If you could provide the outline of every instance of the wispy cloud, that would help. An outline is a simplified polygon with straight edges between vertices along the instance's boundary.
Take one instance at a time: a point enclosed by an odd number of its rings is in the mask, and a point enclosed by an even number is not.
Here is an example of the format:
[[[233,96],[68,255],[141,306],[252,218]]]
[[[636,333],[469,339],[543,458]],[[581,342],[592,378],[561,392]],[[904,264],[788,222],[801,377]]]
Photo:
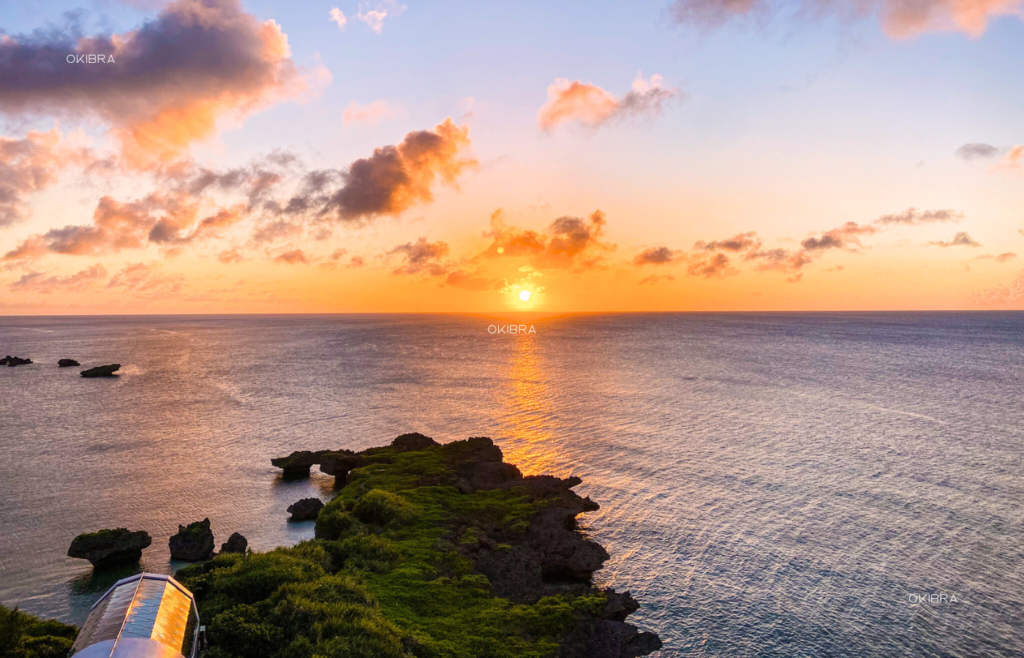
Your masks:
[[[957,232],[952,240],[948,241],[931,241],[927,244],[933,246],[946,247],[962,246],[973,247],[980,247],[981,245],[970,237],[967,232]]]
[[[347,23],[347,18],[339,8],[335,7],[329,11],[329,19],[337,25],[340,30],[344,30]]]
[[[983,159],[990,159],[996,157],[1000,151],[999,147],[984,143],[968,143],[958,147],[954,153],[955,156],[968,161]]]
[[[93,287],[101,280],[107,277],[107,270],[100,264],[96,264],[88,268],[72,275],[65,276],[53,275],[49,276],[40,272],[29,272],[9,285],[10,291],[28,291],[49,294],[55,292],[67,292],[78,293]]]
[[[662,75],[653,75],[648,81],[638,76],[629,92],[620,98],[592,83],[583,83],[578,80],[558,79],[547,88],[548,100],[538,111],[537,117],[538,125],[542,130],[549,131],[564,123],[578,123],[591,128],[596,128],[616,120],[626,120],[639,117],[652,117],[660,114],[667,102],[680,96],[680,90],[662,87]]]
[[[371,9],[371,5],[367,3],[361,3],[357,15],[358,19],[366,23],[374,33],[381,34],[384,24],[384,20],[389,17],[393,18],[402,14],[408,7],[392,0],[386,0],[377,4]]]
[[[370,125],[374,125],[379,121],[393,118],[396,114],[394,110],[383,100],[378,100],[364,106],[359,105],[356,101],[352,101],[343,113],[343,126],[347,127],[356,123],[362,123]]]
[[[884,32],[891,38],[898,39],[909,38],[925,32],[957,31],[976,37],[984,33],[990,21],[1001,16],[1024,16],[1022,0],[918,0],[912,3],[901,0],[799,0],[795,3],[788,3],[781,0],[676,0],[669,6],[669,15],[674,22],[712,30],[734,21],[754,19],[760,21],[781,14],[787,14],[803,17],[835,17],[841,20],[857,20],[869,16],[877,16]]]

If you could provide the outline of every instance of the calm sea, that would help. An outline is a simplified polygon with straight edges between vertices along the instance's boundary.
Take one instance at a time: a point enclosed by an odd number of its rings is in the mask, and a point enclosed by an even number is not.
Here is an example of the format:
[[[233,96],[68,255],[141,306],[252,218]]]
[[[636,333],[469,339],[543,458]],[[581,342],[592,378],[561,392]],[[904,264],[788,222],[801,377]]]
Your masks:
[[[281,482],[268,460],[296,449],[365,448],[415,430],[444,441],[490,435],[526,473],[578,474],[603,509],[584,518],[589,530],[613,555],[599,578],[614,587],[631,589],[645,607],[632,619],[665,640],[664,656],[949,656],[1024,656],[1024,313],[861,314],[580,315],[531,320],[536,334],[488,334],[493,318],[449,315],[363,316],[0,318],[0,353],[33,358],[38,364],[0,370],[0,602],[80,624],[93,600],[121,573],[94,577],[88,563],[64,557],[70,540],[80,532],[118,526],[147,530],[155,541],[143,556],[146,570],[171,570],[166,541],[179,524],[210,517],[218,544],[238,530],[260,551],[312,536],[311,523],[288,523],[285,508],[300,497],[330,495],[331,480],[320,476],[301,483]],[[123,375],[113,380],[87,380],[54,364],[65,356],[89,365],[121,362]]]

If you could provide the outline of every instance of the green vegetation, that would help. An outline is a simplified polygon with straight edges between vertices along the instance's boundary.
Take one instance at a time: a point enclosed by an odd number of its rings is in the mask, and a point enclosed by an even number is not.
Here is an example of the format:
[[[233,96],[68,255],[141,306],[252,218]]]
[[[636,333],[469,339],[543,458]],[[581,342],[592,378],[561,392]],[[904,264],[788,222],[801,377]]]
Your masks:
[[[492,594],[487,577],[474,572],[471,551],[481,537],[498,532],[510,538],[522,534],[545,501],[532,501],[519,489],[486,489],[463,495],[455,486],[460,478],[453,465],[470,446],[463,442],[407,452],[382,447],[362,453],[362,466],[351,471],[348,482],[318,516],[315,539],[266,553],[226,554],[179,571],[178,578],[195,593],[211,644],[205,658],[538,658],[558,655],[559,643],[585,619],[603,609],[607,598],[596,590],[543,598],[532,604],[516,604]],[[507,543],[496,550],[512,550]]]
[[[0,606],[0,658],[66,658],[78,633],[77,627],[52,620],[43,620],[15,609],[10,609]]]

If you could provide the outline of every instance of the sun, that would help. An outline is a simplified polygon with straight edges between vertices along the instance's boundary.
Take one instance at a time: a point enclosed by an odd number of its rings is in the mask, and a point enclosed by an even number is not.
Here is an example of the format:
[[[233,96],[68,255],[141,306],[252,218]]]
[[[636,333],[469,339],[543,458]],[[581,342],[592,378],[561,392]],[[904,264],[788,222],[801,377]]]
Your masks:
[[[525,302],[529,300],[531,296],[531,291],[527,290],[520,291],[518,296],[521,301]]]

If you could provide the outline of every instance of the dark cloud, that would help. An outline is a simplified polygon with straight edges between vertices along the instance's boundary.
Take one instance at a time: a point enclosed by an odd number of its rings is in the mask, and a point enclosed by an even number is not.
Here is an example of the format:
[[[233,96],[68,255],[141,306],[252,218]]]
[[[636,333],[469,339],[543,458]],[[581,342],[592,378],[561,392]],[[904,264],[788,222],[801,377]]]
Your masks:
[[[29,272],[8,286],[11,291],[28,291],[49,294],[53,292],[81,292],[95,286],[99,281],[107,276],[107,271],[100,263],[74,274],[67,276],[48,276],[40,272]]]
[[[681,252],[664,246],[655,248],[649,248],[639,253],[634,259],[633,263],[638,266],[647,265],[660,265],[671,264],[679,261],[683,256]]]
[[[988,159],[996,157],[1001,150],[997,147],[983,143],[968,143],[959,147],[954,153],[955,156],[968,161],[980,159]]]
[[[842,248],[844,244],[841,239],[832,235],[826,234],[817,238],[811,237],[804,240],[800,245],[805,249],[809,251],[823,250],[833,248]]]
[[[0,110],[9,114],[36,114],[79,117],[91,113],[110,125],[114,136],[120,140],[127,162],[141,166],[179,156],[193,141],[214,135],[217,120],[223,116],[243,116],[267,104],[301,93],[305,83],[291,59],[287,39],[273,20],[262,22],[242,10],[239,0],[178,0],[168,5],[156,18],[123,35],[83,37],[74,21],[54,30],[0,38]],[[114,63],[67,63],[68,55],[113,57]]]
[[[756,232],[739,233],[731,238],[709,242],[699,241],[694,244],[694,249],[712,251],[724,250],[725,251],[740,251],[752,248],[758,248],[761,244],[757,236]]]
[[[449,118],[432,131],[418,131],[407,134],[401,144],[377,148],[371,157],[355,160],[341,177],[343,186],[329,196],[323,209],[324,213],[333,213],[341,221],[362,220],[382,215],[396,215],[419,203],[432,202],[432,186],[439,180],[443,184],[454,185],[459,175],[468,168],[475,166],[477,161],[462,156],[463,151],[469,146],[468,128],[456,126]],[[292,200],[299,206],[304,202]]]
[[[424,273],[430,276],[442,276],[448,273],[447,268],[438,261],[449,253],[449,246],[443,242],[429,242],[425,237],[421,237],[415,242],[397,246],[384,254],[389,258],[396,255],[402,257],[403,263],[392,272],[396,274],[415,274]]]
[[[717,28],[734,21],[752,19],[762,22],[777,14],[797,15],[804,17],[834,17],[844,20],[862,19],[867,16],[877,16],[885,33],[892,38],[905,38],[929,31],[942,31],[951,28],[978,37],[984,32],[989,20],[997,16],[1019,14],[1019,1],[995,2],[988,0],[918,0],[912,3],[901,0],[797,0],[793,2],[778,0],[676,0],[669,6],[669,16],[674,22],[704,29]]]
[[[927,244],[942,247],[964,246],[973,247],[980,247],[981,245],[970,237],[968,233],[964,232],[957,232],[951,241],[932,241]]]
[[[718,253],[701,260],[691,262],[687,269],[688,274],[692,276],[701,276],[707,278],[718,278],[737,273],[730,265],[729,258],[724,254]]]

